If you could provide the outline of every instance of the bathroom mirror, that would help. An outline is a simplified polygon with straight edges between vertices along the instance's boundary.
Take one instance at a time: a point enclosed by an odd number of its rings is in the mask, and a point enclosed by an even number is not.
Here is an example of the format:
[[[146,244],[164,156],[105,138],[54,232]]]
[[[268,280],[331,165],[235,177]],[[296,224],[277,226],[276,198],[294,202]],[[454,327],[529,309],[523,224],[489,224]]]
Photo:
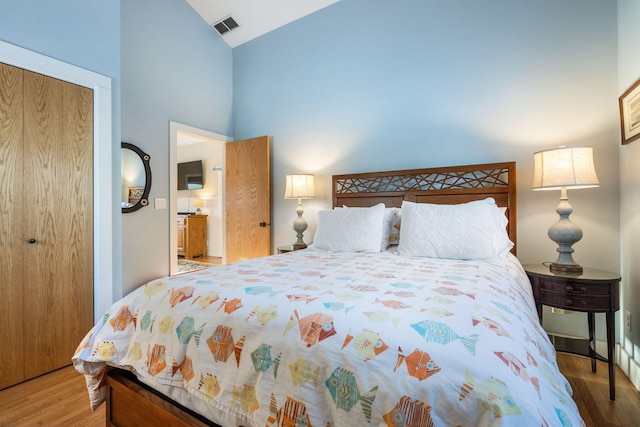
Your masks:
[[[122,182],[121,192],[122,194],[122,213],[134,212],[149,204],[148,198],[151,186],[151,181],[150,156],[134,145],[126,142],[121,142],[121,160]]]

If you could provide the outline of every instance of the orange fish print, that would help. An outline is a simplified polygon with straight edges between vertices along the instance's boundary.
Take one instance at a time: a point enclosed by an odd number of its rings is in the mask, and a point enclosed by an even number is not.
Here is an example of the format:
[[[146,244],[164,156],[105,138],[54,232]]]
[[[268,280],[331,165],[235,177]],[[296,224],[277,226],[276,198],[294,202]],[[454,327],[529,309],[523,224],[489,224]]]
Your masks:
[[[434,423],[430,415],[431,407],[420,401],[411,399],[410,397],[405,395],[401,398],[393,409],[382,416],[388,427],[434,427]]]
[[[218,325],[214,331],[211,337],[208,338],[206,342],[215,360],[219,362],[226,362],[231,355],[235,353],[237,363],[239,363],[241,353],[246,337],[244,336],[235,344],[230,327],[223,325]]]
[[[179,303],[188,299],[192,297],[195,287],[191,286],[187,286],[174,290],[170,290],[170,304],[172,308],[176,306]]]
[[[333,317],[329,315],[321,313],[314,313],[300,319],[297,310],[294,310],[295,320],[292,315],[288,324],[285,330],[285,334],[297,323],[299,327],[301,339],[307,343],[307,347],[310,347],[327,338],[336,334],[333,322]]]
[[[465,293],[456,289],[444,287],[439,287],[441,288],[436,288],[432,290],[443,295],[452,296],[456,296],[465,295],[470,298],[475,300],[475,294],[469,293]]]
[[[403,361],[406,363],[407,370],[410,375],[421,381],[424,380],[437,373],[441,370],[431,358],[429,354],[418,349],[415,350],[407,356],[404,356],[401,347],[398,347],[398,356],[397,363],[394,369],[394,373],[399,368]]]
[[[194,378],[195,374],[193,367],[192,359],[186,356],[179,365],[174,358],[172,365],[172,376],[175,376],[176,372],[179,370],[187,383]]]
[[[474,317],[472,317],[472,325],[475,326],[481,323],[488,329],[493,332],[500,336],[506,337],[508,338],[512,338],[504,328],[497,322],[485,317],[481,320]]]
[[[114,328],[114,332],[119,331],[123,331],[133,320],[133,315],[129,309],[129,305],[123,305],[119,310],[115,316],[109,319],[109,323]]]
[[[226,297],[225,299],[216,311],[218,311],[222,308],[224,307],[224,312],[228,314],[230,314],[244,306],[243,305],[242,302],[239,298],[235,298],[231,300],[227,301]]]
[[[306,405],[302,402],[294,399],[288,396],[283,407],[278,410],[275,396],[272,392],[270,403],[270,410],[271,414],[267,420],[267,427],[297,427],[299,426],[312,427],[307,411]]]
[[[526,382],[531,382],[534,386],[540,395],[540,387],[538,378],[530,376],[527,371],[525,365],[514,355],[507,351],[502,352],[494,352],[494,354],[508,366],[514,374]]]
[[[404,298],[408,298],[417,297],[417,295],[415,295],[415,293],[408,291],[388,291],[384,293],[387,294],[392,294],[396,296],[397,297]]]
[[[308,304],[313,301],[317,299],[317,297],[311,297],[310,295],[304,294],[290,294],[292,295],[287,295],[287,298],[292,302],[298,302],[305,301],[307,305]]]
[[[148,368],[148,372],[151,376],[155,376],[166,368],[167,364],[165,358],[166,351],[166,347],[162,345],[156,344],[150,347],[147,352],[147,359],[145,364]]]
[[[381,303],[385,306],[389,308],[396,309],[402,309],[408,308],[412,307],[408,305],[401,301],[395,300],[380,300],[376,298],[373,303]]]
[[[378,292],[378,290],[376,287],[368,285],[353,285],[348,287],[355,291],[360,292]]]

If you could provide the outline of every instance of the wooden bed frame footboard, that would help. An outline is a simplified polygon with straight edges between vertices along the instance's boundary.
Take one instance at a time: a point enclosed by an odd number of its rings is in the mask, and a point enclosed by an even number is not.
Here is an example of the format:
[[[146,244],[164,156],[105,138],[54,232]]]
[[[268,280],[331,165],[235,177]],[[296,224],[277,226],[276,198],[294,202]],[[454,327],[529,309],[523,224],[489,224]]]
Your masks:
[[[137,427],[151,425],[166,427],[185,427],[189,426],[202,427],[208,426],[219,427],[219,425],[207,420],[200,415],[188,409],[141,382],[131,372],[113,368],[107,374],[106,427]]]
[[[333,176],[333,205],[358,207],[371,206],[382,202],[388,207],[400,207],[404,200],[421,203],[454,204],[493,197],[498,205],[505,208],[509,222],[507,231],[514,245],[512,252],[516,255],[516,162],[497,163],[382,172],[337,175]],[[127,371],[112,368],[107,375],[108,379],[108,389],[106,407],[106,425],[122,427],[148,425],[177,426],[219,426],[179,404],[137,380],[133,374]]]

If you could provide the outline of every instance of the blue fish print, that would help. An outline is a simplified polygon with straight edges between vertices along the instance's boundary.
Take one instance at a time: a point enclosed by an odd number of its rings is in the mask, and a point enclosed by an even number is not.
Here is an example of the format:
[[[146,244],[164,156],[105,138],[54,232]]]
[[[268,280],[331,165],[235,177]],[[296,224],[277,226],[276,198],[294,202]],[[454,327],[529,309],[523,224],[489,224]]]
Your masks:
[[[143,317],[140,322],[140,327],[141,331],[145,331],[150,328],[150,332],[152,332],[152,328],[153,324],[155,321],[156,317],[153,318],[153,320],[151,319],[152,313],[151,311],[147,311]]]
[[[356,306],[345,307],[345,304],[341,302],[333,302],[331,303],[323,303],[323,304],[326,308],[334,311],[338,311],[344,309],[346,314],[347,313]]]
[[[367,394],[361,395],[356,383],[355,377],[353,373],[338,366],[333,372],[329,378],[325,382],[334,402],[342,410],[349,412],[359,400],[365,415],[369,423],[371,420],[371,414],[373,403],[376,397],[378,386],[373,387]]]
[[[411,283],[403,282],[397,282],[389,284],[397,288],[403,289],[414,288],[421,289],[425,286],[418,286]]]
[[[271,346],[263,343],[253,352],[251,353],[251,357],[255,370],[265,372],[270,368],[272,362],[271,351],[270,353]]]
[[[476,355],[476,343],[478,340],[478,335],[476,334],[466,337],[461,337],[454,332],[448,325],[430,320],[424,320],[424,321],[410,325],[415,330],[428,342],[434,342],[440,344],[445,345],[455,340],[459,340],[472,355]]]
[[[510,308],[503,304],[492,300],[491,302],[497,307],[503,311],[508,312],[506,313],[514,314],[512,310]]]
[[[182,344],[188,344],[189,340],[193,337],[195,342],[197,346],[199,346],[200,338],[204,327],[206,323],[202,325],[198,331],[195,331],[194,324],[194,319],[191,317],[185,317],[181,322],[176,329],[176,333],[179,341]]]
[[[255,295],[259,295],[261,294],[268,293],[270,298],[284,291],[276,292],[274,292],[272,288],[268,286],[254,286],[252,287],[246,287],[245,290],[246,294]]]

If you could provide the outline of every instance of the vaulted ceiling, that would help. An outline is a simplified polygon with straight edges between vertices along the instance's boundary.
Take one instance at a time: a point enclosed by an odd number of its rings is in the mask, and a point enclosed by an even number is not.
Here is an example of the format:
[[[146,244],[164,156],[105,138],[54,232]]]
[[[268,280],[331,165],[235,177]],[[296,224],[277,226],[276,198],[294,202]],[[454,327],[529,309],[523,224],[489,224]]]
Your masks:
[[[234,20],[238,26],[220,36],[233,48],[282,26],[330,5],[340,0],[186,0],[207,23],[213,26],[223,21],[232,25]],[[230,16],[233,21],[226,21]],[[224,29],[224,24],[219,27]]]

